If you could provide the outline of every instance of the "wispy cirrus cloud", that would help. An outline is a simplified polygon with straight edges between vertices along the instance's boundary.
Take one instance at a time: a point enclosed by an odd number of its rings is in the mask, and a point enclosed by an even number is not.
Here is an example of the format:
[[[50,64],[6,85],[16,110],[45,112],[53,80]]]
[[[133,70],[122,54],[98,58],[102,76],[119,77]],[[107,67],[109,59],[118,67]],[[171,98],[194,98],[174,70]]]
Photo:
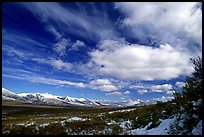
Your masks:
[[[36,2],[34,3],[21,3],[21,5],[32,12],[35,16],[35,17],[48,24],[52,23],[50,22],[54,22],[57,24],[61,24],[57,26],[59,26],[61,30],[63,30],[73,34],[76,34],[87,39],[87,38],[95,41],[97,39],[102,39],[110,37],[115,37],[117,33],[114,28],[113,25],[106,16],[108,15],[104,14],[100,14],[103,12],[106,13],[105,10],[100,12],[95,12],[91,15],[86,12],[84,12],[81,10],[84,6],[83,5],[79,5],[80,10],[73,10],[75,9],[70,10],[65,8],[59,3],[54,3],[52,2],[48,3],[40,2]],[[53,33],[58,35],[55,30],[51,29]],[[94,5],[93,8],[94,10]],[[103,16],[105,17],[100,17]]]
[[[12,57],[15,56],[20,58],[27,59],[31,57],[34,57],[34,54],[30,52],[26,51],[22,49],[18,49],[12,46],[9,46],[4,44],[2,47],[3,53],[7,54],[7,55]]]
[[[46,48],[50,45],[49,44],[45,39],[41,39],[41,41],[37,40],[36,37],[22,33],[7,29],[4,29],[2,37],[2,42],[6,44],[10,43],[8,44],[13,45],[17,45],[20,49],[20,47],[22,48],[29,49],[31,47]]]
[[[57,40],[63,37],[61,33],[57,31],[55,27],[52,25],[48,25],[44,27],[57,38],[55,39]]]
[[[73,82],[65,80],[54,79],[52,78],[41,76],[32,72],[20,70],[15,70],[16,74],[4,74],[1,76],[6,77],[17,79],[25,80],[35,83],[39,83],[51,85],[58,86],[71,86],[83,88],[87,87],[87,85],[85,83],[81,82]]]

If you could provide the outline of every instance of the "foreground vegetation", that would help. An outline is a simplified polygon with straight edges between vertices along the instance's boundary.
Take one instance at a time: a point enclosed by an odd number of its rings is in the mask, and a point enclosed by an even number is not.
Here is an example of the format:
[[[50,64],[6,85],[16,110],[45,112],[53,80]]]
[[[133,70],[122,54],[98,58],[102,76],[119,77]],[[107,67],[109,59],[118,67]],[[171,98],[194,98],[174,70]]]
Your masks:
[[[150,105],[142,107],[138,107],[116,108],[87,108],[83,107],[79,108],[65,107],[36,106],[29,105],[25,106],[19,104],[17,105],[11,105],[9,106],[7,101],[7,105],[2,106],[3,109],[2,114],[3,117],[2,122],[2,134],[24,134],[28,135],[35,134],[55,135],[70,134],[124,134],[125,131],[120,127],[118,123],[120,122],[129,120],[132,126],[124,125],[132,129],[146,126],[150,121],[154,121],[150,127],[150,129],[158,125],[157,121],[162,118],[164,119],[176,112],[172,112],[173,106],[171,102],[165,103],[161,103],[154,105]],[[66,120],[73,117],[79,117],[86,120],[74,120],[72,121]],[[130,110],[132,111],[120,112],[120,109],[126,110]],[[115,121],[113,123],[109,124],[111,121]],[[164,111],[163,107],[167,108]],[[138,117],[137,120],[134,118]],[[151,117],[151,119],[147,118]]]
[[[124,108],[75,108],[51,107],[41,106],[37,107],[29,106],[24,107],[22,106],[3,106],[3,110],[19,110],[17,111],[9,111],[5,114],[3,114],[2,129],[2,134],[7,134],[14,135],[18,134],[31,135],[33,134],[38,135],[85,135],[89,134],[94,135],[121,135],[128,134],[127,131],[139,128],[143,128],[151,122],[151,124],[147,127],[150,129],[157,127],[160,123],[162,119],[172,118],[179,113],[183,113],[181,109],[177,105],[174,99],[174,101],[171,101],[163,103],[159,103],[145,106]],[[74,117],[82,118],[80,120],[68,120]],[[200,121],[194,120],[195,125]],[[192,126],[192,120],[188,126]]]

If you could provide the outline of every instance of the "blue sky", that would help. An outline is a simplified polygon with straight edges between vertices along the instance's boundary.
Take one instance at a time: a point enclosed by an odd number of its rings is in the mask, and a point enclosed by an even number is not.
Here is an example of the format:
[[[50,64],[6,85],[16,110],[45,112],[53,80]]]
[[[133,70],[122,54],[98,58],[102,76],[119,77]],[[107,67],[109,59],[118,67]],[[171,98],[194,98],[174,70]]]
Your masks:
[[[2,5],[2,87],[6,88],[16,93],[32,92],[45,93],[49,93],[55,95],[86,98],[94,100],[103,100],[122,101],[139,99],[144,100],[151,98],[171,98],[173,92],[183,86],[185,81],[185,77],[191,74],[193,70],[192,65],[189,61],[190,58],[194,58],[202,55],[202,7],[201,3],[192,2],[182,3],[141,3],[137,2],[133,3],[124,2],[120,3],[84,2],[79,3],[69,2],[54,3],[38,2],[29,3],[11,2],[13,3],[5,2]]]

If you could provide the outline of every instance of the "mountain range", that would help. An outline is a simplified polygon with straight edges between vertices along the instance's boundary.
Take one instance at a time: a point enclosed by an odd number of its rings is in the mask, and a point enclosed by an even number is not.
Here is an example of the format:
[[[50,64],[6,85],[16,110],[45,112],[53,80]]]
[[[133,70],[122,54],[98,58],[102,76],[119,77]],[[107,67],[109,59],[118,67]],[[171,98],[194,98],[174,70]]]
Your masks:
[[[135,106],[141,106],[149,104],[154,104],[158,102],[156,101],[166,102],[167,100],[166,98],[162,100],[160,99],[155,98],[144,101],[138,99],[138,100],[119,101],[108,101],[104,100],[96,101],[83,98],[75,98],[67,96],[66,97],[62,96],[57,96],[47,93],[23,93],[17,94],[8,90],[9,89],[2,88],[2,101],[6,101],[4,100],[11,101],[20,101],[26,103],[42,105],[46,105],[63,106],[77,106],[96,107],[104,106],[109,107],[116,107]]]
[[[17,101],[21,101],[25,103],[37,104],[42,105],[48,105],[65,106],[87,106],[91,107],[98,106],[104,106],[104,105],[96,101],[92,101],[87,99],[81,98],[76,98],[68,97],[56,96],[46,93],[23,93],[17,94],[8,90],[4,88],[2,88],[2,100]]]

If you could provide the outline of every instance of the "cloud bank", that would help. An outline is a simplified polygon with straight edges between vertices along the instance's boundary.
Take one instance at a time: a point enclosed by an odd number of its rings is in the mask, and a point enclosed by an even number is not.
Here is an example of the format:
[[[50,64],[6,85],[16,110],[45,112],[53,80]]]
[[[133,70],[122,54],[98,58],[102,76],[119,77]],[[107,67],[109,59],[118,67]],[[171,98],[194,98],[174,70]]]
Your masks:
[[[168,80],[177,77],[181,75],[187,75],[191,73],[193,69],[189,61],[189,54],[178,50],[169,44],[161,45],[157,48],[155,48],[148,46],[121,42],[113,40],[106,40],[101,42],[98,46],[99,49],[95,50],[90,53],[91,59],[88,65],[93,64],[87,67],[97,66],[97,72],[100,73],[122,79],[137,80]]]

